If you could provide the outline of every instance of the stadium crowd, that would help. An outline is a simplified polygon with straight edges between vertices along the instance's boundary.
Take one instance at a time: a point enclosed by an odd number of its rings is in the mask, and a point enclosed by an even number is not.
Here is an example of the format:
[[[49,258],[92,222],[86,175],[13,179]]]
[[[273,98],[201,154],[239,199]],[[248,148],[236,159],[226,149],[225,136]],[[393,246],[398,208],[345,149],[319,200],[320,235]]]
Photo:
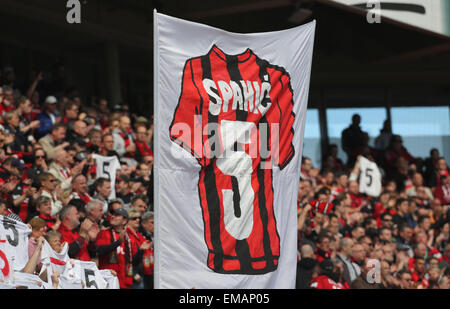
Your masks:
[[[418,158],[409,153],[403,144],[401,136],[392,134],[389,121],[386,121],[372,148],[369,144],[368,134],[360,128],[361,116],[354,114],[352,124],[342,132],[342,148],[347,154],[348,160],[345,164],[337,156],[337,145],[331,145],[321,167],[315,169],[310,158],[303,157],[298,194],[298,242],[297,288],[336,289],[449,289],[450,271],[449,263],[450,253],[450,174],[445,158],[441,157],[437,149],[431,149],[429,158]],[[360,192],[360,162],[361,156],[376,163],[380,173],[381,190],[379,194],[370,195]]]
[[[33,71],[31,81],[27,83],[19,82],[13,67],[7,67],[1,72],[0,91],[0,215],[27,223],[32,231],[29,238],[28,250],[30,261],[36,252],[41,250],[44,237],[56,252],[61,251],[61,244],[67,242],[69,258],[96,262],[99,269],[110,269],[112,274],[117,276],[121,288],[153,288],[153,191],[152,187],[153,153],[151,147],[153,127],[151,118],[140,117],[128,111],[128,105],[117,105],[110,109],[107,99],[101,98],[92,103],[84,103],[81,95],[74,87],[67,86],[63,64],[57,64],[52,72]],[[30,268],[28,264],[24,272],[39,275],[42,266],[39,260]],[[98,169],[110,177],[98,177]]]
[[[106,99],[101,98],[92,103],[83,101],[83,96],[65,83],[64,66],[59,64],[51,74],[34,71],[28,83],[18,84],[13,67],[4,68],[0,80],[0,215],[27,223],[31,229],[28,248],[30,257],[35,257],[45,238],[55,251],[61,250],[61,244],[67,241],[69,257],[86,261],[95,261],[100,269],[111,269],[118,278],[121,288],[153,288],[153,154],[152,147],[153,123],[150,117],[138,116],[130,112],[126,104],[111,106]],[[386,122],[374,146],[370,146],[368,136],[359,126],[361,119],[356,114],[349,128],[342,133],[342,145],[350,160],[344,164],[337,156],[338,145],[331,145],[321,168],[314,168],[310,159],[303,157],[298,194],[298,249],[297,288],[359,288],[448,289],[450,276],[449,266],[450,250],[449,234],[450,202],[450,176],[447,164],[436,149],[431,150],[429,158],[414,158],[404,147],[400,136],[391,134],[390,123]],[[359,193],[359,160],[361,156],[377,163],[382,175],[382,190],[378,197]],[[103,165],[98,164],[99,156],[118,158]],[[39,274],[41,265],[37,262],[26,272]],[[112,177],[97,177],[99,168]]]

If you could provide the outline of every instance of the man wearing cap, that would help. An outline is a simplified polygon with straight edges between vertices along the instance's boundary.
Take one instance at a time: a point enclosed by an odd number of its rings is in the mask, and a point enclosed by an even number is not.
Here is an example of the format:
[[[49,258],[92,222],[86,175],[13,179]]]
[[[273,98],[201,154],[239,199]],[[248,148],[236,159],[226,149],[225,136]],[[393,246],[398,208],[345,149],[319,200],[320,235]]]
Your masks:
[[[57,106],[58,100],[53,96],[48,96],[45,100],[44,111],[37,115],[36,120],[40,120],[40,125],[36,132],[39,137],[42,137],[49,133],[52,127],[57,121],[59,117],[57,110]]]
[[[110,227],[101,231],[98,235],[96,241],[97,251],[99,258],[99,269],[111,269],[115,271],[119,280],[120,288],[123,289],[130,289],[133,282],[133,275],[132,262],[133,258],[130,240],[126,232],[126,227],[128,219],[128,214],[126,210],[122,208],[118,208],[111,214]]]
[[[29,199],[36,191],[36,189],[29,186],[29,185],[22,182],[23,174],[25,167],[23,160],[13,157],[9,157],[4,161],[0,170],[0,188],[7,191],[4,196],[11,200],[12,211],[20,217],[22,221],[26,220],[29,214]]]

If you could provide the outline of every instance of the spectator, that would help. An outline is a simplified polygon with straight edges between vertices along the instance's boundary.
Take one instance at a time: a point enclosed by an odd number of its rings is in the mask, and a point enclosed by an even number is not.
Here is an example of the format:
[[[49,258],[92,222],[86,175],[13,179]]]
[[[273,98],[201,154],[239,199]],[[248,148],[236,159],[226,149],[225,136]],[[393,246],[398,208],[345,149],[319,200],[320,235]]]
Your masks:
[[[356,160],[356,158],[359,153],[356,153],[356,150],[361,148],[364,144],[364,132],[360,129],[361,117],[359,114],[354,114],[352,117],[352,122],[349,127],[343,130],[341,136],[342,149],[346,152],[347,156],[347,166],[353,166]]]
[[[49,197],[41,195],[42,196],[39,196],[35,203],[36,208],[37,212],[37,217],[44,221],[46,225],[46,231],[47,231],[51,230],[49,229],[58,230],[59,227],[61,222],[58,216],[55,218],[55,217],[51,215],[52,209],[51,204],[51,200]]]
[[[301,259],[297,264],[296,289],[309,289],[311,281],[313,279],[313,275],[318,261],[314,259],[314,251],[310,244],[303,244],[300,250]]]
[[[361,267],[364,263],[364,260],[366,256],[366,253],[363,246],[361,244],[355,243],[354,244],[352,248],[351,259],[354,264],[352,265],[355,266],[356,272],[358,276],[361,274]]]
[[[85,145],[88,132],[88,126],[86,122],[82,120],[75,120],[73,124],[73,129],[70,133],[67,139],[70,143],[76,143],[81,145]]]
[[[61,224],[58,230],[62,237],[62,242],[66,241],[69,245],[68,255],[72,258],[77,258],[84,261],[91,261],[89,251],[95,251],[95,242],[99,229],[96,223],[89,220],[84,220],[80,225],[79,215],[76,207],[72,205],[69,205],[64,207],[59,214],[61,220]],[[79,226],[79,232],[76,231]]]
[[[39,192],[40,192],[42,196],[45,196],[49,198],[51,202],[51,215],[54,216],[60,211],[63,206],[62,201],[58,199],[56,192],[57,183],[57,179],[51,174],[47,172],[45,172],[40,174],[38,178],[40,186],[40,188]]]
[[[38,239],[46,235],[46,222],[40,218],[39,217],[35,217],[28,222],[28,224],[31,228],[31,234],[29,235],[28,248],[28,256],[31,257],[36,249],[38,245]],[[38,259],[36,271],[39,273],[41,266],[42,266],[40,262],[40,254],[39,252],[39,257]]]
[[[115,188],[116,198],[120,199],[122,202],[124,206],[124,208],[128,209],[130,207],[131,201],[135,194],[130,188],[130,178],[125,175],[119,175],[116,179]]]
[[[116,211],[116,210],[120,208],[124,208],[123,205],[120,200],[116,199],[117,200],[113,200],[108,204],[107,213],[103,212],[103,220],[102,225],[105,229],[106,228],[110,227],[110,221],[113,215]]]
[[[385,288],[381,282],[381,278],[373,278],[369,273],[373,268],[370,264],[370,259],[366,259],[362,261],[361,270],[361,274],[353,281],[351,285],[351,289],[383,289]]]
[[[103,216],[103,207],[101,202],[97,200],[93,199],[87,203],[86,207],[86,219],[90,220],[91,222],[96,224],[100,226]]]
[[[43,137],[51,132],[51,129],[54,124],[58,123],[60,115],[57,111],[57,105],[58,101],[56,97],[52,96],[48,96],[45,100],[44,105],[44,109],[35,119],[40,121],[40,126],[36,129],[38,137]]]
[[[408,212],[409,204],[407,199],[400,198],[397,200],[396,207],[396,213],[393,218],[393,222],[398,226],[400,226],[408,223],[406,217],[406,216]]]
[[[102,202],[103,206],[103,212],[106,213],[108,209],[109,197],[111,193],[111,183],[109,179],[105,178],[99,178],[94,182],[93,186],[95,189],[95,195],[92,197]]]
[[[343,278],[349,287],[352,282],[357,278],[359,270],[359,266],[354,264],[351,259],[353,247],[353,240],[349,238],[342,238],[339,243],[337,258],[343,263]]]
[[[128,218],[127,212],[122,208],[118,208],[111,214],[110,227],[104,230],[100,231],[96,239],[97,251],[99,258],[99,269],[111,269],[115,271],[119,280],[120,288],[125,289],[130,289],[133,283],[133,277],[131,245],[126,232],[126,226]]]
[[[393,135],[390,142],[388,147],[385,152],[384,158],[385,170],[392,171],[398,168],[399,163],[398,162],[398,158],[403,158],[406,162],[406,164],[413,163],[415,159],[407,150],[403,145],[403,141],[400,135]]]
[[[120,157],[118,153],[114,150],[114,138],[112,134],[110,133],[105,133],[102,137],[101,147],[99,153],[104,156],[117,156],[119,160],[120,158]]]
[[[446,161],[444,157],[440,157],[435,161],[433,168],[427,172],[427,180],[426,182],[429,187],[434,188],[441,185],[441,178],[449,175],[449,170]]]
[[[34,157],[34,163],[31,168],[27,170],[27,176],[31,179],[33,184],[35,187],[39,187],[39,182],[38,177],[41,173],[49,171],[48,170],[48,168],[46,160],[46,155],[45,151],[41,148],[38,148],[33,151]]]
[[[72,178],[72,185],[71,183],[72,192],[70,196],[69,195],[70,199],[80,199],[85,203],[83,204],[88,204],[91,200],[92,199],[90,195],[88,193],[87,178],[82,174],[75,174]]]
[[[128,210],[128,215],[127,234],[130,240],[131,246],[131,250],[133,258],[132,265],[133,263],[133,282],[132,289],[144,289],[143,275],[144,277],[144,270],[143,257],[145,252],[151,248],[151,242],[145,239],[142,235],[138,230],[140,225],[141,215],[140,211],[136,208],[132,208]]]
[[[64,106],[63,111],[63,115],[62,120],[61,118],[62,123],[66,124],[70,128],[78,118],[79,110],[79,106],[76,102],[72,101],[69,100]]]
[[[16,111],[11,111],[4,114],[3,118],[5,122],[4,127],[5,131],[9,134],[14,136],[14,140],[9,146],[11,151],[18,152],[29,152],[29,143],[27,138],[25,134],[21,131],[20,126],[20,119]]]
[[[57,179],[61,182],[61,186],[64,191],[65,195],[68,196],[72,190],[72,177],[80,173],[84,167],[85,161],[81,162],[77,164],[72,168],[70,168],[69,161],[69,157],[68,152],[64,149],[55,149],[55,157],[49,168],[49,172]]]
[[[380,130],[380,134],[376,137],[375,142],[375,148],[380,151],[382,151],[386,150],[389,145],[392,136],[392,132],[391,123],[388,119],[384,121],[382,129]]]
[[[413,287],[413,280],[411,275],[409,271],[405,270],[401,270],[397,275],[399,279],[401,289],[412,289]]]
[[[118,153],[120,157],[124,156],[130,158],[134,158],[134,156],[136,149],[133,138],[131,135],[131,122],[129,117],[124,115],[120,117],[119,122],[119,128],[114,129],[112,133],[114,138],[114,150]]]
[[[450,174],[446,176],[441,176],[440,185],[436,187],[434,196],[438,199],[439,199],[442,205],[449,205],[450,207]]]
[[[317,289],[344,289],[343,285],[339,283],[339,279],[337,275],[334,271],[334,264],[328,259],[324,259],[319,265],[319,271],[318,276],[312,279],[310,286],[310,288]]]
[[[425,259],[422,257],[416,257],[414,263],[414,268],[412,273],[411,274],[413,281],[416,285],[416,287],[427,288],[429,287],[429,284],[427,270],[425,263]]]
[[[51,127],[50,132],[43,137],[39,139],[39,143],[43,148],[46,153],[47,159],[52,160],[55,158],[55,150],[59,149],[63,149],[70,145],[69,143],[64,141],[66,134],[66,128],[64,124],[60,123],[57,123]]]
[[[139,195],[135,195],[132,200],[131,203],[131,208],[137,209],[140,213],[142,216],[146,210],[147,212],[148,206],[148,199],[146,195],[141,194]]]
[[[315,258],[319,263],[323,261],[325,259],[330,259],[331,257],[332,252],[330,248],[330,239],[331,238],[326,235],[321,235],[318,240],[317,247],[315,254]]]
[[[151,148],[150,147],[150,135],[145,125],[141,124],[136,126],[136,139],[135,143],[136,147],[135,158],[138,162],[142,162],[143,157],[148,156],[153,156],[153,152]]]
[[[410,188],[406,190],[406,195],[409,197],[416,197],[418,193],[419,188],[421,188],[424,190],[428,197],[428,199],[432,199],[433,198],[433,194],[430,188],[426,187],[424,187],[423,175],[419,172],[415,172],[412,178],[412,185]]]
[[[314,187],[316,184],[316,176],[318,175],[319,171],[318,169],[314,169],[311,159],[307,157],[303,157],[302,159],[301,168],[300,179],[305,180],[310,180]]]

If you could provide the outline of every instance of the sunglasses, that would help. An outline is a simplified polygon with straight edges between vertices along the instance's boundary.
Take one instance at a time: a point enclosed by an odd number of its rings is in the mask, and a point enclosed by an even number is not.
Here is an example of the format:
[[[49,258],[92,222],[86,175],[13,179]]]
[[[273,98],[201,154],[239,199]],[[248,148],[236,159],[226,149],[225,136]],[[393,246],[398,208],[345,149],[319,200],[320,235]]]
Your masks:
[[[140,221],[141,217],[134,217],[129,219],[130,221],[134,221],[139,219]]]
[[[45,158],[45,156],[35,156],[36,159]]]

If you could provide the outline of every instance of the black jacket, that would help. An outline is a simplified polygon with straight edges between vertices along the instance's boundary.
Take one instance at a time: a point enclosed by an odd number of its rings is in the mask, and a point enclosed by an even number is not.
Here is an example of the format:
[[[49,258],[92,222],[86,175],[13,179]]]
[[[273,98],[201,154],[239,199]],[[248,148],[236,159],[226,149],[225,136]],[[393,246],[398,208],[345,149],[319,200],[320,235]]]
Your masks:
[[[298,262],[297,267],[296,288],[297,289],[309,289],[312,278],[313,272],[314,272],[314,268],[317,264],[316,260],[312,258],[304,258]]]

